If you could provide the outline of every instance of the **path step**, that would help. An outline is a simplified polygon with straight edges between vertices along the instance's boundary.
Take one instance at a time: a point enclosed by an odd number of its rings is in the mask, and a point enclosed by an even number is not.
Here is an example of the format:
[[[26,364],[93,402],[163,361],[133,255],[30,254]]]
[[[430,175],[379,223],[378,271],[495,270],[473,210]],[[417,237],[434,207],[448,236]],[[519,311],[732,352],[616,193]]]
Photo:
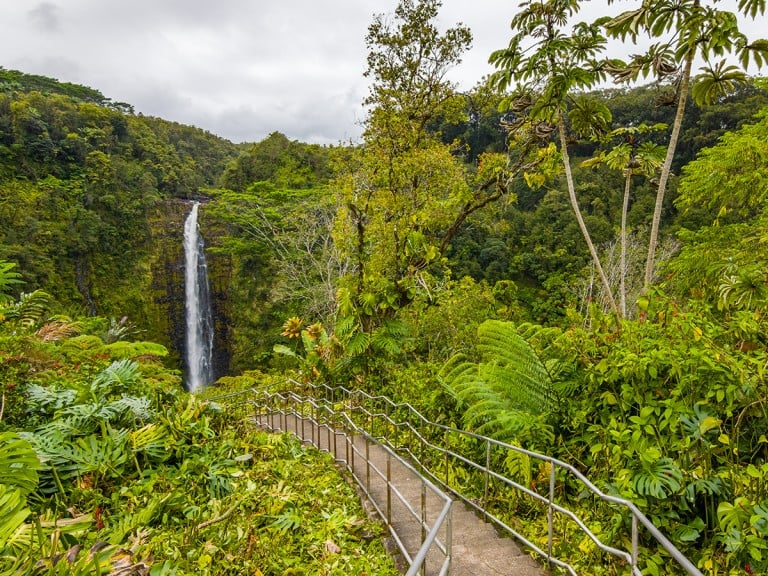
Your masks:
[[[422,543],[422,529],[420,518],[423,513],[427,526],[433,526],[445,502],[424,485],[420,476],[393,457],[381,446],[368,442],[361,436],[354,436],[351,441],[356,449],[356,455],[343,432],[295,415],[259,416],[255,421],[265,428],[295,433],[302,440],[334,455],[337,460],[345,461],[362,486],[370,495],[384,518],[388,515],[393,528],[411,557],[415,556]],[[459,500],[453,502],[451,525],[452,560],[449,574],[453,576],[543,576],[548,573],[509,538],[500,537],[493,525],[483,520],[469,507]],[[430,576],[439,574],[445,556],[433,547],[426,560],[426,574]],[[416,513],[416,518],[401,501],[392,494],[387,511],[387,476],[395,491],[399,492]],[[439,537],[441,542],[445,542],[449,535],[444,528]],[[358,455],[367,455],[367,459]]]

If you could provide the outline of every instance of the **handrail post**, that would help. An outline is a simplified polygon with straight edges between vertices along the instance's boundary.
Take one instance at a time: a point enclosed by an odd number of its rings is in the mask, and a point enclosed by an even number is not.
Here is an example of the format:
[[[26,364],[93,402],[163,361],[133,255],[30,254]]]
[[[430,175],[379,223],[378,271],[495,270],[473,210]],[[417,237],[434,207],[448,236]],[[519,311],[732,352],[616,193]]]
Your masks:
[[[637,517],[633,511],[632,516],[632,532],[631,539],[632,537],[631,546],[632,547],[631,554],[631,566],[633,573],[637,569],[638,563],[638,521]]]
[[[305,419],[303,413],[303,405],[300,404],[300,411],[298,417],[300,418],[301,422],[301,438],[303,439],[305,436]]]
[[[452,551],[453,514],[453,506],[452,504],[448,512],[448,516],[446,520],[446,553],[448,560],[447,572],[449,575],[453,556]]]
[[[365,455],[366,463],[366,493],[370,495],[370,470],[371,466],[370,461],[370,443],[369,438],[367,435],[365,438],[365,443],[366,457]]]
[[[419,430],[419,443],[420,447],[419,452],[419,463],[422,469],[426,469],[425,454],[425,446],[426,440],[424,434],[424,429],[423,420],[421,420]]]
[[[490,439],[486,439],[486,461],[484,473],[484,486],[483,507],[484,511],[488,503],[489,485],[491,450],[491,446]]]
[[[445,486],[449,488],[449,460],[448,439],[448,431],[446,430],[444,434],[445,457]]]
[[[553,516],[553,508],[555,493],[556,468],[555,463],[550,461],[550,474],[549,499],[547,515],[548,531],[547,554],[547,563],[549,568],[551,568],[551,564],[553,543],[553,524],[554,520]]]
[[[387,452],[386,472],[387,494],[387,504],[386,517],[387,525],[391,527],[391,456],[389,452]]]
[[[311,441],[312,445],[317,446],[319,445],[319,416],[317,402],[313,403],[310,403],[311,431]],[[314,436],[317,432],[317,438]]]
[[[421,482],[421,543],[424,544],[427,534],[427,505],[426,498],[427,500],[426,484],[422,475]],[[423,574],[426,574],[426,565],[427,559],[425,558],[421,569]]]
[[[338,414],[335,408],[332,412],[331,423],[332,421],[333,446],[334,459],[338,459],[337,438],[337,433],[336,433],[338,425]],[[329,449],[330,447],[330,439],[329,441]]]

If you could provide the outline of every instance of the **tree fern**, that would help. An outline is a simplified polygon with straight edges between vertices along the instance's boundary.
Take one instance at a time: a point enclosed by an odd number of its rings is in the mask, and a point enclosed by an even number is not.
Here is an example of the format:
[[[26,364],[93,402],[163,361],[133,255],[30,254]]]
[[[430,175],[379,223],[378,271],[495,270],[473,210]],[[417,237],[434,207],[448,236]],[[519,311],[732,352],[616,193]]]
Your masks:
[[[50,296],[46,293],[40,290],[29,293],[22,293],[16,303],[4,310],[4,315],[7,320],[15,321],[18,324],[26,328],[32,327],[40,322],[44,317],[50,303]]]
[[[442,379],[464,409],[464,420],[466,425],[481,433],[505,439],[525,439],[549,442],[552,437],[551,427],[546,424],[546,416],[557,407],[556,388],[548,367],[539,357],[527,341],[518,334],[512,324],[499,321],[486,321],[478,329],[478,349],[481,353],[481,362],[471,362],[465,355],[456,355],[446,363],[441,372]]]
[[[556,401],[552,377],[546,366],[528,342],[518,334],[513,324],[506,322],[491,320],[483,323],[478,329],[478,349],[483,355],[483,379],[494,389],[506,397],[514,408],[534,414],[546,413],[554,408]]]
[[[11,298],[8,293],[13,286],[22,283],[21,274],[13,270],[17,263],[12,262],[8,262],[4,260],[0,260],[0,306],[11,300]]]
[[[451,385],[452,390],[454,386],[459,386],[466,381],[471,381],[477,378],[478,366],[468,358],[468,356],[462,353],[459,353],[450,358],[443,367],[440,374],[443,381]]]

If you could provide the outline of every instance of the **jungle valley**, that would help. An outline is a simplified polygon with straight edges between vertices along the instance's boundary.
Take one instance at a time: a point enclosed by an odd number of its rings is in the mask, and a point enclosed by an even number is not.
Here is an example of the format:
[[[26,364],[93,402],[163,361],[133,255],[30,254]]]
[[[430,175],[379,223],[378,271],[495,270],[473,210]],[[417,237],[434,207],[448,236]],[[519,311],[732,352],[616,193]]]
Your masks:
[[[113,102],[96,89],[0,67],[0,575],[43,574],[193,574],[397,574],[380,538],[381,526],[366,516],[353,489],[341,481],[332,460],[291,438],[263,433],[247,424],[244,411],[224,409],[214,398],[225,392],[324,383],[358,389],[410,403],[430,418],[566,460],[608,493],[632,500],[706,575],[768,574],[768,250],[768,82],[743,70],[768,61],[768,41],[745,38],[714,1],[650,2],[615,19],[565,27],[580,2],[524,2],[513,19],[510,45],[488,56],[498,71],[464,94],[444,79],[472,41],[468,28],[436,29],[439,0],[402,0],[393,16],[375,16],[367,32],[369,93],[362,142],[324,146],[295,141],[276,131],[257,143],[235,144],[197,128],[135,113],[130,104]],[[199,202],[215,329],[214,380],[200,395],[185,392],[183,224],[194,202]],[[602,560],[595,547],[574,536],[557,544],[587,574],[629,574],[626,566]],[[629,40],[643,33],[655,39],[652,51],[625,62],[603,56],[606,37]],[[511,500],[509,513],[536,539],[546,527],[541,514]],[[618,542],[625,518],[589,516],[591,529]],[[675,574],[662,550],[648,549],[642,574]],[[532,485],[546,477],[546,470],[510,460],[507,465]],[[764,18],[765,2],[740,1],[745,16]],[[580,494],[564,494],[578,509]]]

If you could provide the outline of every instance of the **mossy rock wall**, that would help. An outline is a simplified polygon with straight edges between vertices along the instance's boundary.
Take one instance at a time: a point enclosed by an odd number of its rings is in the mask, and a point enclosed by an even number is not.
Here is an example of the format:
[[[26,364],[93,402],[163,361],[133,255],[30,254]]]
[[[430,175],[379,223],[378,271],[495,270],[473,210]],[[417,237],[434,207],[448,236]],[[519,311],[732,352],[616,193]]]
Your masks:
[[[186,371],[184,356],[185,344],[185,300],[183,234],[184,223],[192,206],[192,202],[180,200],[170,200],[158,204],[148,219],[150,230],[147,267],[149,283],[145,317],[142,323],[146,325],[149,339],[159,342],[167,346],[183,371]],[[206,257],[208,265],[215,328],[214,351],[214,372],[218,377],[229,372],[229,326],[226,299],[231,273],[229,256],[207,252]],[[207,247],[215,244],[217,237],[214,231],[205,229],[204,204],[201,202],[200,217],[201,233]]]

